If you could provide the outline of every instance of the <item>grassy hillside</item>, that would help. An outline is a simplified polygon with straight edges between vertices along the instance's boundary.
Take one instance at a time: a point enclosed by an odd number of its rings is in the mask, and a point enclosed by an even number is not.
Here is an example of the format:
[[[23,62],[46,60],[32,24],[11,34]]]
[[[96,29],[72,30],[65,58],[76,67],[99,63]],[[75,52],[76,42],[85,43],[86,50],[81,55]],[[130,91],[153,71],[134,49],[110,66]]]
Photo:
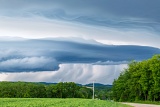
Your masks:
[[[100,100],[84,99],[60,99],[56,98],[58,99],[48,98],[1,98],[0,101],[0,106],[3,107],[129,107],[131,106],[121,104],[114,102],[104,101]]]

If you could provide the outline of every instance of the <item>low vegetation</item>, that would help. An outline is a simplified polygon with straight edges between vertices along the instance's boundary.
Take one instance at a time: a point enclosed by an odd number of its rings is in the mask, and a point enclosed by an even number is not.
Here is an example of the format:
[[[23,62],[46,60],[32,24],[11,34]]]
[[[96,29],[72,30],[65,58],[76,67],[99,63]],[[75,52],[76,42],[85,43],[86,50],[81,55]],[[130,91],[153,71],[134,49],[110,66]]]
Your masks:
[[[67,99],[69,98],[65,99],[60,99],[56,98],[58,99],[52,98],[1,98],[0,101],[0,106],[3,107],[129,107],[131,106],[121,104],[119,103],[107,101],[101,100],[84,99],[77,99],[73,98]]]
[[[39,83],[23,82],[0,82],[0,98],[88,98],[92,98],[92,89],[87,88],[82,86],[79,86],[72,82],[61,82],[57,84],[53,84],[47,85]]]
[[[112,92],[111,94],[112,85],[106,85],[98,83],[94,83],[95,97],[96,99],[105,100],[111,100],[112,98],[112,94],[111,96]],[[93,83],[91,83],[89,84],[84,85],[91,88],[93,87]]]
[[[55,84],[57,83],[47,83],[41,82],[41,83],[23,82],[0,82],[0,98],[84,98],[91,99],[92,97],[92,85],[94,84],[87,84],[84,86],[83,86],[80,84],[76,84],[72,82],[62,82]],[[110,91],[112,87],[111,85],[105,85],[97,83],[95,83],[95,98],[98,99],[105,100],[109,99],[110,101]]]

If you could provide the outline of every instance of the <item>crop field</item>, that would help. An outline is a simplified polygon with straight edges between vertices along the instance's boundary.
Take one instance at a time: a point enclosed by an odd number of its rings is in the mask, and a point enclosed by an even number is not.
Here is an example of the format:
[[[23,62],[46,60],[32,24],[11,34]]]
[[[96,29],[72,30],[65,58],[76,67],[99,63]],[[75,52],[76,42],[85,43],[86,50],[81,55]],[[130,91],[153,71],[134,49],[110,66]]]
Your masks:
[[[58,99],[54,98],[0,98],[0,107],[129,107],[131,106],[121,104],[119,103],[107,101],[100,100],[84,99],[72,98],[64,99],[56,98]]]

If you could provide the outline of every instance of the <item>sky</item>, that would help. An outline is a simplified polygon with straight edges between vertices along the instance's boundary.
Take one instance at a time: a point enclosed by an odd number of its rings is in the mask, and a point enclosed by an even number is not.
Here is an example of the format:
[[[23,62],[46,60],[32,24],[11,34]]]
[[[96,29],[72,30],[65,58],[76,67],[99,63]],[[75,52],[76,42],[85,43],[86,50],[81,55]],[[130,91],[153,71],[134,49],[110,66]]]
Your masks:
[[[108,0],[0,0],[0,81],[19,81],[42,82],[66,82],[72,81],[77,83],[86,84],[94,81],[105,84],[112,84],[113,80],[117,78],[122,71],[126,68],[128,63],[132,60],[140,61],[145,60],[151,57],[155,54],[160,54],[160,43],[159,45],[160,37],[160,1],[158,0]]]

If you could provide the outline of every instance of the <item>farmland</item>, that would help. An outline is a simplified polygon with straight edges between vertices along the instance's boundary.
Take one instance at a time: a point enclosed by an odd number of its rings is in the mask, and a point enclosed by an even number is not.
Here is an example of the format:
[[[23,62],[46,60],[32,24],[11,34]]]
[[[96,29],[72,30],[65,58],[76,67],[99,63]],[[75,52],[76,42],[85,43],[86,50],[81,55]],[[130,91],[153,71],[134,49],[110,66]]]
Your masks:
[[[99,100],[87,99],[71,98],[64,99],[56,98],[0,98],[0,106],[3,107],[131,107],[127,105],[124,105],[114,102]]]

